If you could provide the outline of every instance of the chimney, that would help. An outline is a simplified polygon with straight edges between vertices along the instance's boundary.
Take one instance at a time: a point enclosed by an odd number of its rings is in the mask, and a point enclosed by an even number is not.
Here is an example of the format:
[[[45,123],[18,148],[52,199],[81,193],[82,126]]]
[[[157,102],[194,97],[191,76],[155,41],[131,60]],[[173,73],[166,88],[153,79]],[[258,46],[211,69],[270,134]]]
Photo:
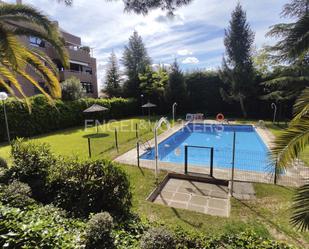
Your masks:
[[[22,0],[16,0],[16,4],[22,4]]]

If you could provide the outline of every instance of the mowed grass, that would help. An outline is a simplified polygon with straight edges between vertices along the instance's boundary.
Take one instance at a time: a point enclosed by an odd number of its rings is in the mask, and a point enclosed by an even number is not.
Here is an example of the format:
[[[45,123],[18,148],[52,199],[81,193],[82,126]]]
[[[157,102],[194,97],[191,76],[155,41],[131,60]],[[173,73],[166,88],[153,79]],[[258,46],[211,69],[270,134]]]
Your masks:
[[[254,184],[257,195],[256,200],[241,201],[232,198],[231,207],[231,216],[227,218],[212,216],[186,210],[172,208],[156,204],[146,201],[147,197],[155,187],[156,183],[153,171],[132,166],[124,165],[119,165],[127,174],[130,181],[133,198],[133,211],[139,214],[140,217],[155,223],[164,224],[173,228],[181,227],[188,231],[200,232],[207,235],[215,235],[242,231],[246,229],[251,229],[263,236],[267,236],[299,246],[302,248],[308,247],[309,239],[308,233],[302,233],[295,230],[289,223],[291,212],[292,199],[295,191],[293,188],[287,188],[273,185],[261,184]],[[144,141],[153,137],[153,132],[150,127],[153,127],[155,119],[150,126],[140,124],[148,119],[138,118],[134,118],[111,123],[99,127],[99,132],[97,135],[95,127],[87,130],[81,127],[64,130],[49,134],[33,138],[38,141],[47,143],[51,145],[51,149],[57,154],[67,156],[77,156],[80,158],[88,158],[88,149],[87,138],[90,136],[93,147],[95,144],[98,151],[104,151],[96,156],[100,158],[106,157],[111,159],[134,147],[136,143],[135,125],[137,122],[140,126],[140,135]],[[9,158],[10,148],[7,146],[1,146],[0,153],[1,157]],[[115,148],[114,136],[115,128],[119,131],[119,153]],[[160,180],[165,176],[166,172],[160,172]]]
[[[112,159],[135,147],[137,142],[136,133],[136,123],[138,126],[138,133],[139,139],[146,141],[154,137],[153,128],[157,119],[153,116],[150,123],[147,118],[134,118],[111,122],[106,123],[99,126],[97,131],[96,127],[84,128],[86,127],[78,127],[62,130],[55,132],[31,138],[33,140],[40,142],[47,143],[51,146],[51,150],[58,155],[76,157],[84,159],[89,157],[88,144],[88,138],[90,138],[91,150],[93,158],[105,158]],[[10,146],[3,144],[0,148],[0,156],[10,161]],[[117,152],[115,141],[115,128],[117,131],[119,149]],[[165,131],[164,125],[159,131],[159,133]]]
[[[214,235],[237,232],[249,229],[253,230],[262,236],[266,236],[305,248],[309,246],[309,234],[304,232],[303,233],[296,230],[290,225],[291,205],[295,189],[280,186],[265,184],[254,184],[257,198],[255,200],[241,201],[233,198],[231,204],[231,217],[225,218],[207,215],[187,210],[173,208],[149,202],[146,199],[156,185],[155,179],[153,171],[146,169],[140,169],[134,166],[122,165],[121,166],[129,177],[133,194],[133,210],[143,218],[155,223],[162,224],[174,228],[181,227],[190,232],[194,231],[209,235]],[[162,179],[166,173],[161,171],[160,179]]]

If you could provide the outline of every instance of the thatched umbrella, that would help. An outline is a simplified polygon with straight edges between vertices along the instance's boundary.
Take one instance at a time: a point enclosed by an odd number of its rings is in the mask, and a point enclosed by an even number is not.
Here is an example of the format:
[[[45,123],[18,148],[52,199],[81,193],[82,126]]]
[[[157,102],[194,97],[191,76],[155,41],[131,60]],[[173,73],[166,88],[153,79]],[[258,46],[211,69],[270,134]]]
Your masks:
[[[83,111],[83,113],[97,113],[101,112],[106,111],[109,109],[107,108],[97,104],[93,104],[93,105]],[[97,132],[98,134],[98,128],[97,123],[96,121]]]
[[[149,120],[150,122],[150,108],[152,108],[156,107],[156,105],[151,103],[148,101],[146,104],[142,105],[142,108],[148,108],[148,112]]]

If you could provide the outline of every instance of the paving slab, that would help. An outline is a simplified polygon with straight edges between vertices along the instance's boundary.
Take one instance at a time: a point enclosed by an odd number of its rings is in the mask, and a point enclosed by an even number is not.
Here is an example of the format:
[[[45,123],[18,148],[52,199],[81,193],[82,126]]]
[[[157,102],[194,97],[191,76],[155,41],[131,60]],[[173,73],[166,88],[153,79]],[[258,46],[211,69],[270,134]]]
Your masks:
[[[182,179],[174,179],[172,178],[164,185],[160,192],[154,200],[154,203],[165,205],[175,208],[187,209],[193,211],[211,215],[218,216],[228,217],[230,209],[230,201],[228,193],[228,187],[209,183],[194,181],[190,181]]]

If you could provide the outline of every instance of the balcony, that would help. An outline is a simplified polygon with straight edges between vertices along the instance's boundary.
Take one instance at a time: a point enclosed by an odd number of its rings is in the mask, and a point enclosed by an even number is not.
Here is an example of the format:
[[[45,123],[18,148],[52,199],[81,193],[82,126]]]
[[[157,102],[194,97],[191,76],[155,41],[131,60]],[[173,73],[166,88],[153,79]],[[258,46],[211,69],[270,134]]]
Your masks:
[[[59,71],[60,81],[63,81],[71,77],[75,77],[79,79],[80,81],[85,82],[93,82],[93,75],[89,73],[85,72],[69,70]]]

